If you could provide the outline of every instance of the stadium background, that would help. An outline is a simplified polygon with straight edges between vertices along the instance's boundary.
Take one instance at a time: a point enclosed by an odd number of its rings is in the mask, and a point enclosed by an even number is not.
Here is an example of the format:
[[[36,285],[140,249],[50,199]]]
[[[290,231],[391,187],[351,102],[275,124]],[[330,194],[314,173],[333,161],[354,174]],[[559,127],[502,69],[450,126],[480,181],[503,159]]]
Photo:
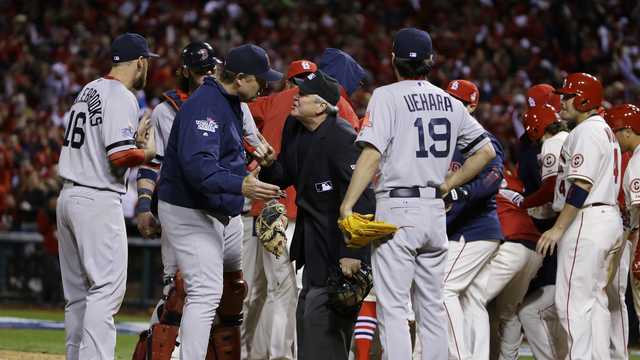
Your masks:
[[[438,56],[430,80],[441,87],[454,78],[470,79],[480,87],[481,101],[475,117],[496,135],[507,149],[509,162],[513,165],[517,141],[523,130],[519,120],[525,105],[524,91],[532,84],[544,82],[557,86],[565,73],[579,70],[597,75],[606,86],[605,96],[608,103],[637,102],[640,91],[640,2],[620,0],[586,1],[495,1],[422,1],[414,0],[354,1],[224,1],[12,1],[0,0],[0,161],[0,317],[25,308],[51,308],[58,312],[63,302],[59,277],[55,231],[55,202],[61,184],[55,172],[68,109],[82,85],[106,73],[110,67],[109,51],[111,40],[120,33],[128,31],[144,34],[161,58],[151,62],[146,90],[137,94],[142,107],[155,107],[160,93],[173,87],[174,72],[179,62],[179,50],[191,40],[207,40],[222,53],[243,42],[257,43],[268,50],[274,67],[284,72],[289,61],[302,58],[314,60],[328,47],[340,48],[354,57],[369,73],[363,86],[352,98],[357,113],[362,116],[372,88],[394,81],[389,59],[393,31],[409,25],[426,29],[431,33]],[[132,218],[136,195],[131,185],[124,202],[130,245],[129,278],[124,312],[145,311],[159,294],[160,262],[158,242],[140,240]],[[631,342],[638,340],[637,325],[631,325]],[[630,305],[630,315],[635,322],[635,315]]]

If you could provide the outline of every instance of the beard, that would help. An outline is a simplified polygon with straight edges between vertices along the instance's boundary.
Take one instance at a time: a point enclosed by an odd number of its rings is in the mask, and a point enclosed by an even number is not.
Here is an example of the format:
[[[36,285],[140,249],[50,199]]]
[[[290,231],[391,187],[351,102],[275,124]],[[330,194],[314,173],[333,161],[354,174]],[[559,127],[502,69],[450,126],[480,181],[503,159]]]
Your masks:
[[[133,83],[133,88],[136,90],[143,90],[146,85],[146,71],[144,72],[142,72],[139,77],[136,78]]]

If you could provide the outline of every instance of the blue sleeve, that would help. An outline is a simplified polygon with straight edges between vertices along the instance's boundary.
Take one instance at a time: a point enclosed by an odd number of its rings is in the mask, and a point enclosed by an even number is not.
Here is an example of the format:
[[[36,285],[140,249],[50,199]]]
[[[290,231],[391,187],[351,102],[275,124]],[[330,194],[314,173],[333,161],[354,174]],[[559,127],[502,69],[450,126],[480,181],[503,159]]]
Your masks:
[[[176,121],[180,121],[180,134],[178,150],[178,157],[186,179],[192,187],[203,193],[220,193],[241,194],[243,176],[235,175],[228,169],[220,165],[220,157],[221,139],[227,135],[229,124],[219,120],[210,109],[204,109],[203,112],[196,113],[188,111],[181,112],[176,116]]]
[[[456,217],[462,213],[466,207],[470,206],[479,201],[485,201],[486,198],[493,196],[499,191],[503,176],[504,168],[503,161],[503,153],[502,146],[498,143],[496,139],[491,136],[492,142],[497,156],[482,170],[480,174],[471,181],[462,186],[469,194],[469,198],[463,201],[454,202],[452,207],[447,214],[447,224],[455,221]]]

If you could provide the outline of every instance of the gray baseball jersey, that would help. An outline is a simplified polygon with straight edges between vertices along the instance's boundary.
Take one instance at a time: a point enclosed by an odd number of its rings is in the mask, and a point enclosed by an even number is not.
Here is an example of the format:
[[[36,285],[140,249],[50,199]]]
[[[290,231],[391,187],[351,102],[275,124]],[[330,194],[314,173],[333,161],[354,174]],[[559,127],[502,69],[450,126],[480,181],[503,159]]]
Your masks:
[[[59,162],[59,173],[61,177],[79,184],[96,188],[112,190],[122,194],[126,193],[126,169],[113,169],[108,158],[111,154],[121,151],[136,148],[134,134],[137,127],[140,109],[135,96],[118,80],[107,78],[101,78],[88,83],[80,92],[71,108]]]
[[[462,151],[464,156],[469,156],[481,147],[490,142],[482,126],[471,116],[462,103],[439,88],[424,80],[405,80],[375,89],[370,100],[363,127],[356,141],[360,143],[368,143],[375,147],[382,155],[380,163],[380,175],[375,192],[384,192],[396,187],[426,187],[428,182],[443,183],[453,155],[453,145]]]

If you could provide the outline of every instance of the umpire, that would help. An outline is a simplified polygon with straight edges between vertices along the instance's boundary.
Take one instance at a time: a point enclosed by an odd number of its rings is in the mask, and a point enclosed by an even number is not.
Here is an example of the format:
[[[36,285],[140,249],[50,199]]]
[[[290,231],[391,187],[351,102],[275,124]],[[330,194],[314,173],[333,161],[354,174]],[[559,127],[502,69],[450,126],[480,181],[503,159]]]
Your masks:
[[[340,98],[338,81],[319,71],[308,75],[299,85],[300,93],[295,99],[293,109],[284,126],[281,151],[276,161],[272,157],[262,164],[263,168],[260,179],[284,188],[293,185],[297,193],[296,202],[298,209],[296,226],[291,246],[291,260],[295,260],[298,268],[305,266],[303,274],[303,288],[300,294],[297,310],[298,358],[306,360],[319,359],[347,359],[354,324],[357,312],[352,315],[341,315],[328,305],[329,297],[326,285],[331,270],[340,268],[344,276],[349,277],[360,270],[361,262],[370,263],[370,252],[368,248],[356,249],[347,248],[337,224],[340,204],[347,188],[360,151],[354,144],[356,134],[348,122],[336,116],[338,110],[336,106]],[[373,191],[369,189],[361,196],[354,210],[363,213],[374,213],[375,203]]]

